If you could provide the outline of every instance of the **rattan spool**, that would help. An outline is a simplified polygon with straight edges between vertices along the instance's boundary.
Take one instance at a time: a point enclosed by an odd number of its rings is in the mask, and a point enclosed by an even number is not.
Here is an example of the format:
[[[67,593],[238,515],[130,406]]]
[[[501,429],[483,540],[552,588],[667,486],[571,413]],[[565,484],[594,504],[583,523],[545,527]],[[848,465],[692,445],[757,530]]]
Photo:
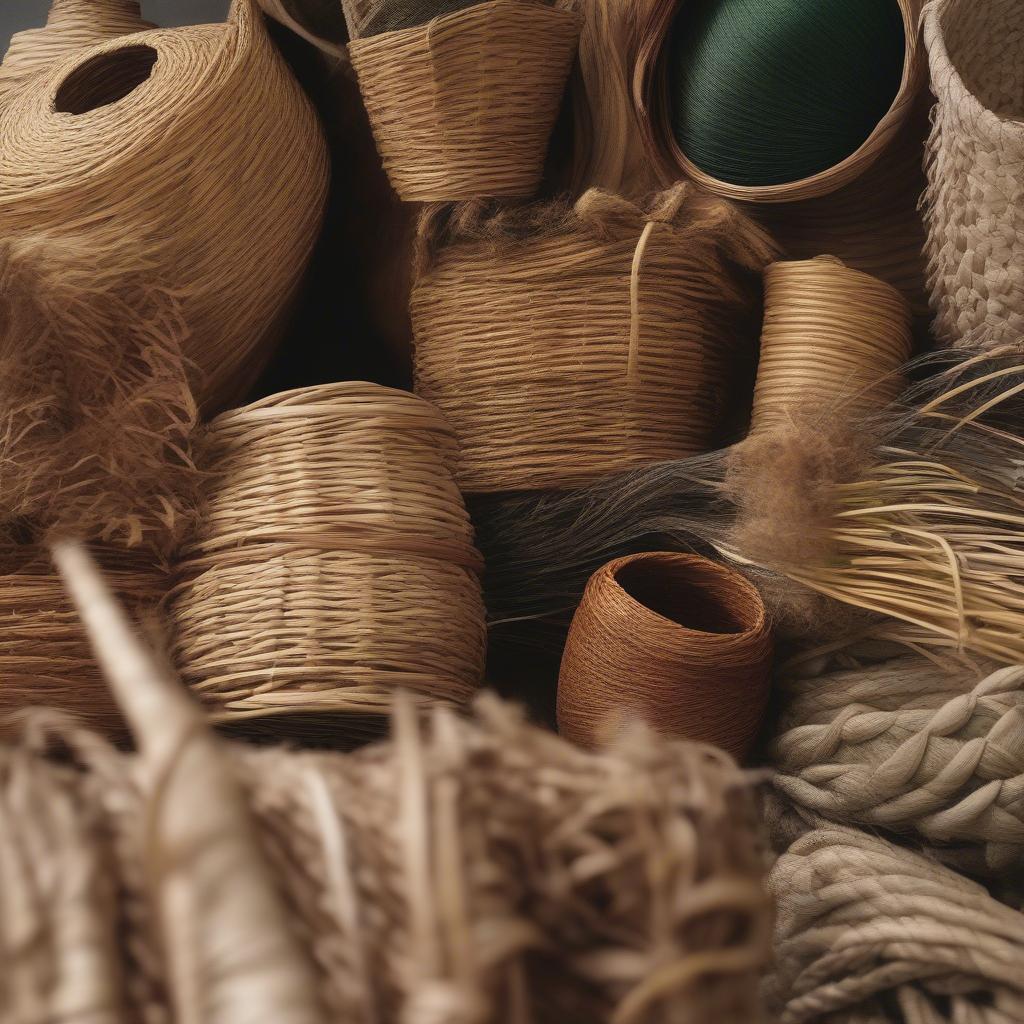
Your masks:
[[[406,201],[458,200],[486,197],[530,197],[537,191],[549,140],[576,50],[580,27],[579,14],[530,0],[491,0],[432,20],[428,24],[351,41],[349,51],[384,165],[395,191]]]
[[[558,690],[558,728],[562,736],[590,748],[606,741],[625,722],[639,717],[664,734],[716,744],[738,758],[744,757],[757,733],[768,697],[773,640],[766,610],[757,589],[739,573],[698,556],[665,552],[648,552],[621,558],[607,564],[592,577],[573,621],[563,657]]]
[[[364,383],[346,383],[290,391],[218,417],[210,427],[204,463],[211,475],[203,525],[180,558],[169,606],[175,632],[174,656],[184,678],[224,721],[314,712],[358,718],[386,713],[392,689],[402,686],[434,700],[460,704],[469,700],[481,682],[485,644],[484,615],[479,579],[482,561],[473,544],[472,527],[452,475],[456,450],[451,430],[434,408],[411,394]]]
[[[830,418],[837,414],[850,421],[881,410],[898,396],[906,382],[899,368],[910,358],[912,347],[910,311],[902,295],[886,283],[848,267],[831,256],[806,261],[773,263],[765,272],[765,310],[760,357],[751,422],[751,433],[792,423],[795,414]]]
[[[71,268],[96,268],[96,274],[145,274],[177,296],[190,334],[183,347],[198,369],[196,392],[208,412],[243,395],[269,356],[318,234],[327,192],[329,167],[325,142],[315,112],[267,35],[262,15],[249,0],[237,0],[228,23],[142,32],[77,51],[28,81],[0,110],[0,232],[7,238],[31,233],[54,239]]]
[[[764,235],[731,207],[682,185],[641,206],[592,189],[570,210],[552,214],[552,224],[524,236],[513,231],[504,240],[453,238],[415,285],[411,305],[416,348],[416,391],[439,407],[453,425],[462,445],[459,485],[469,493],[566,486],[637,465],[687,456],[713,447],[730,389],[732,366],[741,354],[739,322],[755,296],[738,271],[739,260],[760,271],[773,252]]]

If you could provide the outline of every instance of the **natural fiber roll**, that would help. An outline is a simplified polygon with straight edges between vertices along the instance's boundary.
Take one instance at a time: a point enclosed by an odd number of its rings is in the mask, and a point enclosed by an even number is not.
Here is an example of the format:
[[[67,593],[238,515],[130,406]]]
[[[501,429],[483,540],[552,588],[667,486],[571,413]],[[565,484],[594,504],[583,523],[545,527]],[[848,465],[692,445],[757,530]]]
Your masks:
[[[772,653],[772,636],[765,608],[756,588],[737,572],[697,556],[655,552],[628,556],[611,562],[592,576],[575,616],[563,657],[558,690],[558,723],[560,734],[589,748],[604,741],[623,723],[638,717],[665,734],[716,744],[739,759],[746,753],[758,730],[767,700]]]
[[[243,395],[267,359],[317,236],[327,191],[328,163],[324,139],[314,111],[266,33],[262,14],[247,0],[236,0],[229,23],[140,33],[75,52],[25,85],[0,110],[0,232],[5,236],[40,235],[53,240],[70,268],[97,267],[106,274],[145,272],[154,283],[178,295],[189,334],[184,349],[197,368],[197,394],[208,412]]]
[[[349,50],[379,150],[394,189],[406,201],[457,200],[507,196],[530,197],[537,191],[549,140],[576,50],[580,27],[579,14],[530,0],[491,0],[433,19],[429,24],[352,41]]]
[[[478,576],[483,564],[474,546],[471,524],[452,476],[456,450],[451,431],[435,408],[410,394],[364,383],[345,383],[286,392],[217,418],[210,426],[203,461],[210,474],[203,524],[180,558],[170,608],[176,632],[174,653],[183,677],[225,720],[311,712],[371,716],[387,710],[392,689],[400,685],[433,699],[465,704],[481,682],[485,642],[483,606]]]
[[[774,263],[765,270],[765,309],[750,431],[769,430],[792,419],[795,414],[837,416],[855,420],[881,410],[899,395],[905,384],[901,370],[912,351],[910,311],[902,295],[888,284],[848,267],[833,257],[821,257],[808,261]]]
[[[773,254],[768,238],[727,204],[699,195],[684,184],[641,205],[592,189],[572,207],[556,204],[497,214],[490,221],[455,224],[415,285],[412,299],[417,393],[435,403],[451,422],[462,445],[459,485],[470,493],[566,486],[629,467],[691,454],[712,448],[721,426],[736,363],[742,360],[742,318],[755,301],[756,284],[743,276],[743,268],[759,271]]]
[[[925,199],[928,271],[936,335],[947,345],[983,349],[1019,341],[1024,331],[1024,57],[1024,7],[1016,0],[990,0],[981,4],[963,0],[936,0],[927,6],[924,18],[924,36],[930,64],[932,88],[937,98],[928,145],[928,188]]]

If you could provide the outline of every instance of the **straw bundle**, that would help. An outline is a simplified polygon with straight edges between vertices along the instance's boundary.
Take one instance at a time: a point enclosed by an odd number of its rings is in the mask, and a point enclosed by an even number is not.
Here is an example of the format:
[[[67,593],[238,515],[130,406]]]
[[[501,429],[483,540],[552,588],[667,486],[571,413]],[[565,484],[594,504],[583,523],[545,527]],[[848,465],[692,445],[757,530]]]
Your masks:
[[[202,461],[210,476],[203,522],[179,558],[170,606],[176,632],[175,655],[185,680],[227,719],[313,711],[374,716],[388,709],[390,690],[400,685],[433,699],[466,703],[481,682],[485,642],[479,572],[482,567],[467,514],[452,477],[456,449],[450,429],[433,407],[409,394],[365,383],[345,383],[290,391],[223,415],[211,423]]]
[[[929,3],[924,16],[924,36],[928,51],[932,84],[937,100],[928,147],[928,189],[925,200],[929,281],[937,336],[948,345],[985,348],[1018,341],[1024,331],[1024,151],[1024,65],[1019,54],[1024,37],[1024,12],[1017,0],[992,0],[984,4],[947,0]]]
[[[412,299],[417,392],[437,405],[452,423],[463,449],[458,482],[468,493],[564,486],[631,466],[695,453],[710,448],[721,421],[735,364],[742,354],[735,337],[755,296],[741,270],[760,270],[772,255],[769,240],[729,206],[681,185],[640,206],[595,189],[588,192],[572,208],[559,204],[499,213],[483,220],[457,219],[415,285]]]
[[[746,754],[758,730],[768,696],[773,641],[764,606],[755,587],[739,574],[700,557],[669,553],[645,553],[612,561],[591,578],[573,621],[562,662],[558,691],[558,725],[562,736],[588,747],[596,745],[627,719],[640,718],[662,733],[717,745],[739,759]]]
[[[798,839],[772,870],[769,883],[779,903],[776,930],[776,969],[767,991],[781,1024],[874,1024],[882,1020],[905,1024],[1009,1024],[1024,1017],[1024,976],[1019,969],[1024,955],[1024,915],[996,901],[982,887],[925,858],[862,832],[826,825]]]
[[[381,155],[394,189],[406,201],[454,200],[506,196],[532,197],[539,185],[544,158],[575,52],[581,23],[577,13],[530,0],[490,0],[432,19],[428,24],[351,41],[349,50]]]
[[[190,331],[186,354],[198,367],[197,394],[206,410],[221,406],[242,395],[262,368],[317,237],[327,189],[328,167],[325,144],[313,110],[267,36],[262,16],[248,0],[237,0],[229,23],[139,33],[81,50],[31,80],[0,111],[0,231],[7,239],[38,235],[53,241],[68,273],[98,267],[107,275],[144,273],[180,299],[182,317]]]

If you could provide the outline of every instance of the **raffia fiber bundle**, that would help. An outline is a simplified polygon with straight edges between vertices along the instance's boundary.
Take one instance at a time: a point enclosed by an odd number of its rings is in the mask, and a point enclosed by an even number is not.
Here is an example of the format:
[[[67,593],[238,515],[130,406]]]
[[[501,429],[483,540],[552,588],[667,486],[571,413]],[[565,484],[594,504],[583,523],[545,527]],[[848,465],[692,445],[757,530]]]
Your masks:
[[[406,201],[443,201],[506,196],[531,197],[539,185],[546,151],[575,54],[580,28],[578,13],[532,0],[488,0],[405,30],[351,40],[349,51],[383,161],[395,191]]]
[[[981,349],[1019,341],[1024,329],[1024,57],[1024,12],[1016,0],[994,0],[984,4],[945,0],[928,4],[924,17],[924,36],[928,51],[932,88],[937,98],[928,147],[928,188],[925,199],[929,282],[937,336],[947,345]]]
[[[1012,1024],[1024,1017],[1024,915],[994,900],[983,887],[921,856],[858,830],[823,825],[798,839],[770,873],[769,884],[778,902],[774,972],[766,991],[781,1024],[872,1024],[887,1020],[903,1024]]]
[[[591,578],[574,618],[563,657],[558,690],[558,724],[561,735],[586,747],[597,746],[625,722],[638,718],[666,735],[715,744],[739,759],[746,754],[758,730],[768,697],[773,642],[765,607],[755,587],[739,573],[697,556],[674,553],[645,553],[612,561]]]
[[[10,239],[36,235],[53,242],[59,260],[54,269],[76,274],[100,266],[104,275],[144,273],[177,297],[190,335],[185,353],[197,368],[196,394],[205,410],[216,409],[243,395],[268,358],[317,236],[327,191],[328,165],[325,143],[315,113],[266,33],[262,15],[249,0],[237,0],[228,23],[144,32],[77,51],[31,80],[0,109],[0,233]]]
[[[728,205],[681,185],[640,205],[591,189],[573,206],[546,204],[482,217],[472,210],[437,230],[442,245],[427,255],[412,296],[417,392],[437,405],[453,425],[462,447],[458,483],[468,493],[566,486],[634,465],[692,454],[711,447],[725,408],[734,365],[744,355],[736,337],[755,296],[742,271],[759,271],[773,254],[769,239]]]
[[[465,704],[481,682],[485,642],[479,572],[483,569],[468,516],[452,476],[457,449],[450,429],[435,409],[414,395],[364,383],[343,383],[286,392],[218,417],[210,426],[201,462],[210,476],[202,523],[179,557],[169,608],[175,627],[175,656],[185,680],[226,718],[309,712],[373,716],[387,711],[393,687],[403,686],[431,698]]]

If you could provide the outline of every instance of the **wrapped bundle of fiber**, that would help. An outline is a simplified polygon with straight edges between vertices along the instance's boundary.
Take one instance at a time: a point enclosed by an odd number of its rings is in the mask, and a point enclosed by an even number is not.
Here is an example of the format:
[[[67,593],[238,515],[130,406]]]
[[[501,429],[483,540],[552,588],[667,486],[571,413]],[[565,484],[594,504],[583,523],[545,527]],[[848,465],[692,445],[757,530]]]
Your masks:
[[[178,297],[189,334],[186,353],[197,369],[196,393],[206,411],[225,406],[245,393],[267,359],[319,232],[328,183],[328,161],[323,136],[314,111],[267,35],[262,15],[249,0],[236,0],[228,23],[149,31],[79,49],[32,78],[0,108],[0,130],[6,140],[0,160],[0,232],[7,239],[38,235],[54,242],[56,270],[94,269],[108,275],[144,273]]]
[[[462,447],[458,482],[469,493],[562,487],[629,467],[698,453],[712,447],[721,428],[736,364],[745,354],[737,339],[757,291],[743,271],[760,271],[773,254],[768,238],[728,204],[699,194],[690,186],[680,185],[642,205],[593,189],[573,205],[546,204],[477,217],[472,210],[435,229],[441,244],[426,254],[412,297],[417,393],[436,404],[453,425]]]
[[[453,478],[456,448],[452,432],[436,409],[414,395],[364,383],[343,383],[286,392],[218,417],[210,426],[201,462],[209,477],[202,523],[179,557],[170,608],[175,630],[175,657],[184,677],[201,697],[228,719],[313,712],[351,717],[350,725],[387,711],[392,689],[401,685],[428,698],[462,704],[471,699],[482,678],[485,640],[483,606],[478,575],[482,567],[467,512]]]
[[[383,161],[395,191],[407,202],[534,195],[539,184],[547,148],[576,50],[581,21],[576,11],[539,0],[488,0],[482,3],[453,0],[422,4],[408,0],[346,0],[344,7],[351,38],[349,52]]]
[[[937,0],[926,7],[923,32],[928,51],[932,85],[937,100],[928,147],[928,187],[925,210],[929,280],[936,333],[943,344],[984,349],[1018,341],[1024,332],[1024,93],[1024,8],[1015,0],[992,0],[982,5],[963,0]]]

